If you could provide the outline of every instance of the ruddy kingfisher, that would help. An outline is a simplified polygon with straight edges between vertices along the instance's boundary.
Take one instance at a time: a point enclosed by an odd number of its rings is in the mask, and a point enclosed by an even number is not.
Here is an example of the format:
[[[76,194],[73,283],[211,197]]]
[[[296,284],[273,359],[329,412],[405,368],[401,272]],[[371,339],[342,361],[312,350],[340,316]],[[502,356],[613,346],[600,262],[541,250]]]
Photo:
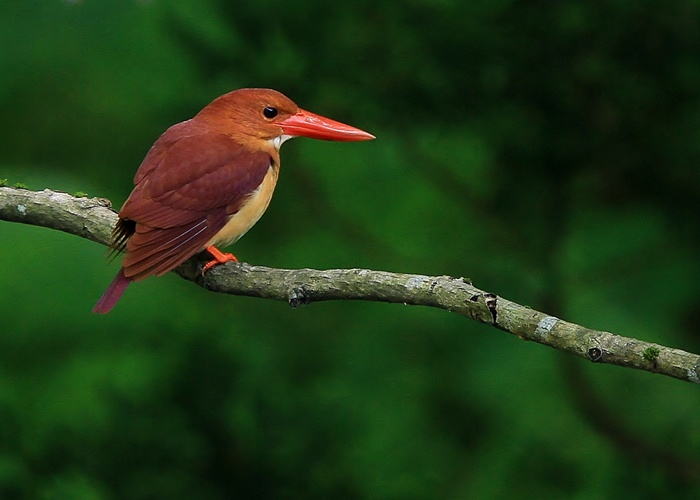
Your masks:
[[[105,314],[111,310],[131,282],[165,274],[199,252],[206,251],[213,258],[203,266],[203,272],[218,264],[237,260],[233,254],[221,252],[217,247],[227,246],[242,237],[260,218],[268,207],[279,175],[280,163],[279,149],[286,140],[298,136],[337,141],[360,141],[374,139],[373,135],[361,130],[301,109],[285,95],[270,89],[239,89],[218,97],[192,118],[172,126],[153,144],[134,177],[134,188],[118,214],[119,218],[113,233],[112,247],[117,251],[125,251],[120,271],[94,307],[93,312]]]

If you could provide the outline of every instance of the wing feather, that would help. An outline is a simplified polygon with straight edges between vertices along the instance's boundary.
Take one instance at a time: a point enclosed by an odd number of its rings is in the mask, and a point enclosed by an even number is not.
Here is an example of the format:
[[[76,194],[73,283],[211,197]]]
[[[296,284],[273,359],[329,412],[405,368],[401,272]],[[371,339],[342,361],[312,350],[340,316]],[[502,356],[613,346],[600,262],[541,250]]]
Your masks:
[[[123,264],[125,276],[136,281],[152,275],[162,275],[177,266],[199,251],[226,223],[229,216],[237,212],[250,194],[260,185],[272,161],[268,153],[251,151],[226,135],[215,133],[188,133],[186,128],[171,127],[154,145],[135,176],[136,186],[120,212],[120,223],[115,232],[115,248],[126,247],[126,254]],[[175,139],[167,135],[172,129],[177,132]]]

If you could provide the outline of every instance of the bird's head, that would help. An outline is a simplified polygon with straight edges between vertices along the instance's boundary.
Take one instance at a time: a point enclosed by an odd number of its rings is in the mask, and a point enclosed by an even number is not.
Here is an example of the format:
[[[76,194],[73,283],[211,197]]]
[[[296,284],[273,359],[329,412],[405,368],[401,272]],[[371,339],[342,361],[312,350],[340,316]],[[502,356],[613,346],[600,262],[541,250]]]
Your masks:
[[[215,121],[220,126],[225,127],[228,133],[244,142],[259,140],[268,141],[277,149],[289,138],[300,136],[333,141],[360,141],[374,139],[373,135],[358,129],[299,108],[293,101],[281,93],[270,89],[251,89],[234,90],[216,99],[202,110],[197,116],[201,118]]]

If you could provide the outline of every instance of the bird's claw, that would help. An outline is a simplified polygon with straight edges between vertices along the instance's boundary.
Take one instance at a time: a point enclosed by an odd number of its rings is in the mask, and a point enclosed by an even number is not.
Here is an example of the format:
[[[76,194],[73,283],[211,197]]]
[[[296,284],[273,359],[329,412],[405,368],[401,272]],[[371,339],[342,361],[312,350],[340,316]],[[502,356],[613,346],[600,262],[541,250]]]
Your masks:
[[[203,275],[210,269],[220,264],[228,262],[238,262],[237,258],[234,254],[230,253],[224,253],[219,250],[214,246],[206,247],[206,251],[211,254],[214,258],[210,261],[205,264],[202,268],[201,273]]]

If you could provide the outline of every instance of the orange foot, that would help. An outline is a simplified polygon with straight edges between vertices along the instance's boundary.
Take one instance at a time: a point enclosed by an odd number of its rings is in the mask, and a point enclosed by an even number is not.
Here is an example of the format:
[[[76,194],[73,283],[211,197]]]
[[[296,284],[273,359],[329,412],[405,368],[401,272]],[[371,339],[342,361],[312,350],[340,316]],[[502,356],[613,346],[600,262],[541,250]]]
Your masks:
[[[208,246],[205,250],[211,254],[215,258],[208,262],[203,266],[202,270],[202,274],[217,265],[228,262],[238,262],[236,256],[231,253],[224,253],[219,250],[214,246]]]

